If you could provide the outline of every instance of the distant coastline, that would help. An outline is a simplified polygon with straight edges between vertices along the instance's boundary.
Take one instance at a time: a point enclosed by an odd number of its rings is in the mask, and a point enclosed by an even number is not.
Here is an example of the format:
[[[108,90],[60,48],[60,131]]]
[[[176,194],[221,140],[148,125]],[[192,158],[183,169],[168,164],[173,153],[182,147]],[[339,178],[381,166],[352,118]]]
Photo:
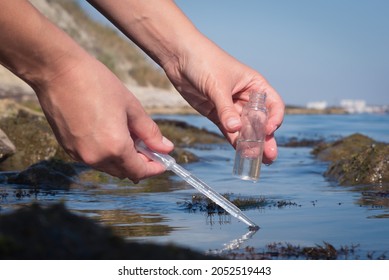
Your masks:
[[[332,107],[324,109],[314,109],[302,107],[294,106],[289,106],[287,105],[285,109],[285,114],[288,115],[322,115],[339,114],[337,115],[349,114],[345,109],[337,107]],[[173,108],[164,106],[147,106],[146,104],[145,109],[150,115],[156,114],[160,114],[162,115],[166,114],[189,115],[194,114],[198,114],[192,107],[188,106],[182,106]]]
[[[336,107],[330,107],[323,109],[318,109],[308,108],[296,106],[292,106],[286,105],[285,112],[285,114],[302,114],[311,115],[318,114],[322,115],[327,114],[348,114],[348,113],[344,108]]]
[[[192,108],[176,91],[163,90],[151,87],[128,86],[130,89],[142,104],[146,112],[151,115],[161,114],[162,115],[195,115],[199,113]],[[17,102],[21,104],[29,106],[35,109],[39,108],[39,104],[35,95],[31,89],[27,89],[18,84],[8,87],[1,84],[1,78],[0,80],[0,100],[9,99]],[[353,114],[348,112],[346,108],[338,107],[329,107],[322,109],[309,108],[301,106],[286,105],[285,110],[285,115],[340,115]]]

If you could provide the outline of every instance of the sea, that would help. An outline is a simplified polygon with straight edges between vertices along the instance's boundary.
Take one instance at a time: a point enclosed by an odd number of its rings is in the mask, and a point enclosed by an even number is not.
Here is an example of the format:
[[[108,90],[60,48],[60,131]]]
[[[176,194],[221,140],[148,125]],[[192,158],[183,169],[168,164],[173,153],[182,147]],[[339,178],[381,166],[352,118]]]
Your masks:
[[[247,225],[225,213],[210,214],[206,211],[187,207],[199,193],[175,175],[167,172],[163,175],[134,184],[128,181],[107,180],[99,183],[92,188],[85,188],[57,191],[55,196],[40,196],[36,199],[43,203],[64,202],[70,210],[94,219],[99,222],[113,227],[116,232],[128,240],[161,244],[173,244],[208,254],[222,254],[232,252],[243,252],[251,248],[263,253],[276,244],[279,246],[324,247],[329,244],[338,250],[349,251],[340,258],[356,259],[389,258],[389,196],[383,196],[369,200],[363,199],[362,189],[350,186],[340,186],[322,176],[329,164],[318,160],[311,154],[312,147],[285,147],[289,139],[303,139],[332,141],[358,132],[379,141],[389,143],[389,114],[350,114],[348,115],[286,115],[282,125],[275,134],[279,144],[277,161],[270,165],[262,165],[260,179],[255,183],[241,180],[232,176],[233,162],[235,151],[229,144],[220,144],[190,147],[189,150],[199,158],[198,162],[182,165],[187,169],[220,193],[241,198],[252,198],[265,201],[260,206],[244,209],[244,213],[261,228],[255,232],[249,232]],[[219,133],[217,127],[206,118],[196,115],[154,115],[153,119],[168,119],[184,121],[195,126]],[[389,185],[378,186],[388,193]],[[25,199],[14,204],[31,203]],[[3,202],[3,211],[8,207]]]

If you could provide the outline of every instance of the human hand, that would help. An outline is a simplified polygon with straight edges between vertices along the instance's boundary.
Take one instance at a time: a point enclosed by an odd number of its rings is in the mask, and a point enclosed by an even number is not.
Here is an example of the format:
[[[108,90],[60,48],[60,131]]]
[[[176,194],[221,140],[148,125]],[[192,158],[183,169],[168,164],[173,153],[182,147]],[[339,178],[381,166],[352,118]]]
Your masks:
[[[96,0],[87,0],[96,8],[112,20],[118,28],[139,46],[155,61],[164,69],[172,83],[192,107],[215,123],[230,142],[234,146],[241,125],[240,116],[243,106],[248,100],[249,93],[254,90],[264,90],[267,94],[267,106],[269,114],[263,162],[270,163],[277,157],[277,147],[273,133],[281,125],[284,112],[284,103],[278,94],[260,74],[234,59],[201,34],[190,21],[175,4],[174,1],[166,1],[162,0],[155,2],[126,0],[114,5],[110,1]]]
[[[173,144],[163,137],[156,123],[147,115],[139,102],[107,68],[95,59],[89,57],[65,66],[62,71],[47,83],[38,87],[36,92],[44,112],[59,142],[70,155],[76,160],[81,161],[94,168],[103,171],[120,178],[128,178],[135,182],[148,177],[164,172],[165,168],[161,165],[148,159],[143,155],[137,152],[134,147],[134,140],[140,138],[152,149],[162,153],[169,153],[173,148]]]
[[[44,112],[59,142],[74,159],[81,161],[95,168],[121,178],[127,177],[136,182],[141,179],[164,172],[165,168],[159,164],[151,161],[141,154],[136,152],[134,145],[134,140],[140,138],[153,150],[163,153],[167,153],[173,149],[173,145],[161,135],[160,130],[145,112],[139,102],[107,68],[86,52],[64,32],[54,25],[33,7],[29,1],[2,1],[0,16],[2,22],[0,29],[0,63],[24,80],[35,90]]]
[[[279,95],[259,73],[239,62],[209,41],[199,43],[200,39],[195,42],[185,41],[190,45],[187,49],[183,48],[187,52],[178,55],[178,60],[173,60],[163,65],[163,67],[169,78],[177,89],[193,108],[216,124],[232,145],[235,146],[241,125],[240,116],[243,106],[249,99],[250,92],[255,91],[263,91],[267,93],[266,105],[268,110],[268,120],[266,128],[267,137],[265,141],[263,163],[270,164],[277,158],[277,145],[274,137],[274,133],[282,123],[284,114],[284,103]]]

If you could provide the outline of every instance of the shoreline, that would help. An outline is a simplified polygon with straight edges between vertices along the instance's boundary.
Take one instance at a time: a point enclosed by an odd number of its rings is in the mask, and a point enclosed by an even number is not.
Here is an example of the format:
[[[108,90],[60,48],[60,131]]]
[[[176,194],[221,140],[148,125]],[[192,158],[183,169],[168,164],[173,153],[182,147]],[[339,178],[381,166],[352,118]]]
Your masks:
[[[143,87],[131,85],[126,85],[129,90],[140,102],[147,113],[151,115],[157,114],[164,115],[199,115],[199,113],[189,105],[186,101],[175,89],[167,90],[150,87]],[[31,106],[36,110],[39,106],[37,98],[32,89],[18,85],[11,85],[6,83],[4,84],[0,84],[0,100],[4,100],[8,99],[27,106]],[[285,115],[344,115],[351,114],[344,109],[339,107],[332,107],[324,109],[310,109],[302,107],[286,105],[285,110]]]

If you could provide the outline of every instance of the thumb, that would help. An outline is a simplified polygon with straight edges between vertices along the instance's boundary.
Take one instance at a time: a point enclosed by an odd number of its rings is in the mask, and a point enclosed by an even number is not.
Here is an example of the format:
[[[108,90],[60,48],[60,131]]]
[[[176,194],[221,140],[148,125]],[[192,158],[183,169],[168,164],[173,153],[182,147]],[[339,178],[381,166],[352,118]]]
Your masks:
[[[174,149],[174,144],[169,140],[163,136],[159,128],[155,122],[141,109],[135,116],[129,117],[128,121],[128,125],[130,132],[132,132],[146,144],[149,148],[158,152],[167,153]]]
[[[147,147],[158,152],[167,153],[171,152],[172,149],[173,151],[174,145],[172,142],[162,135],[158,127],[155,122],[149,119],[145,119],[142,123],[142,127],[140,130],[136,129],[135,133],[139,138],[143,140]]]

